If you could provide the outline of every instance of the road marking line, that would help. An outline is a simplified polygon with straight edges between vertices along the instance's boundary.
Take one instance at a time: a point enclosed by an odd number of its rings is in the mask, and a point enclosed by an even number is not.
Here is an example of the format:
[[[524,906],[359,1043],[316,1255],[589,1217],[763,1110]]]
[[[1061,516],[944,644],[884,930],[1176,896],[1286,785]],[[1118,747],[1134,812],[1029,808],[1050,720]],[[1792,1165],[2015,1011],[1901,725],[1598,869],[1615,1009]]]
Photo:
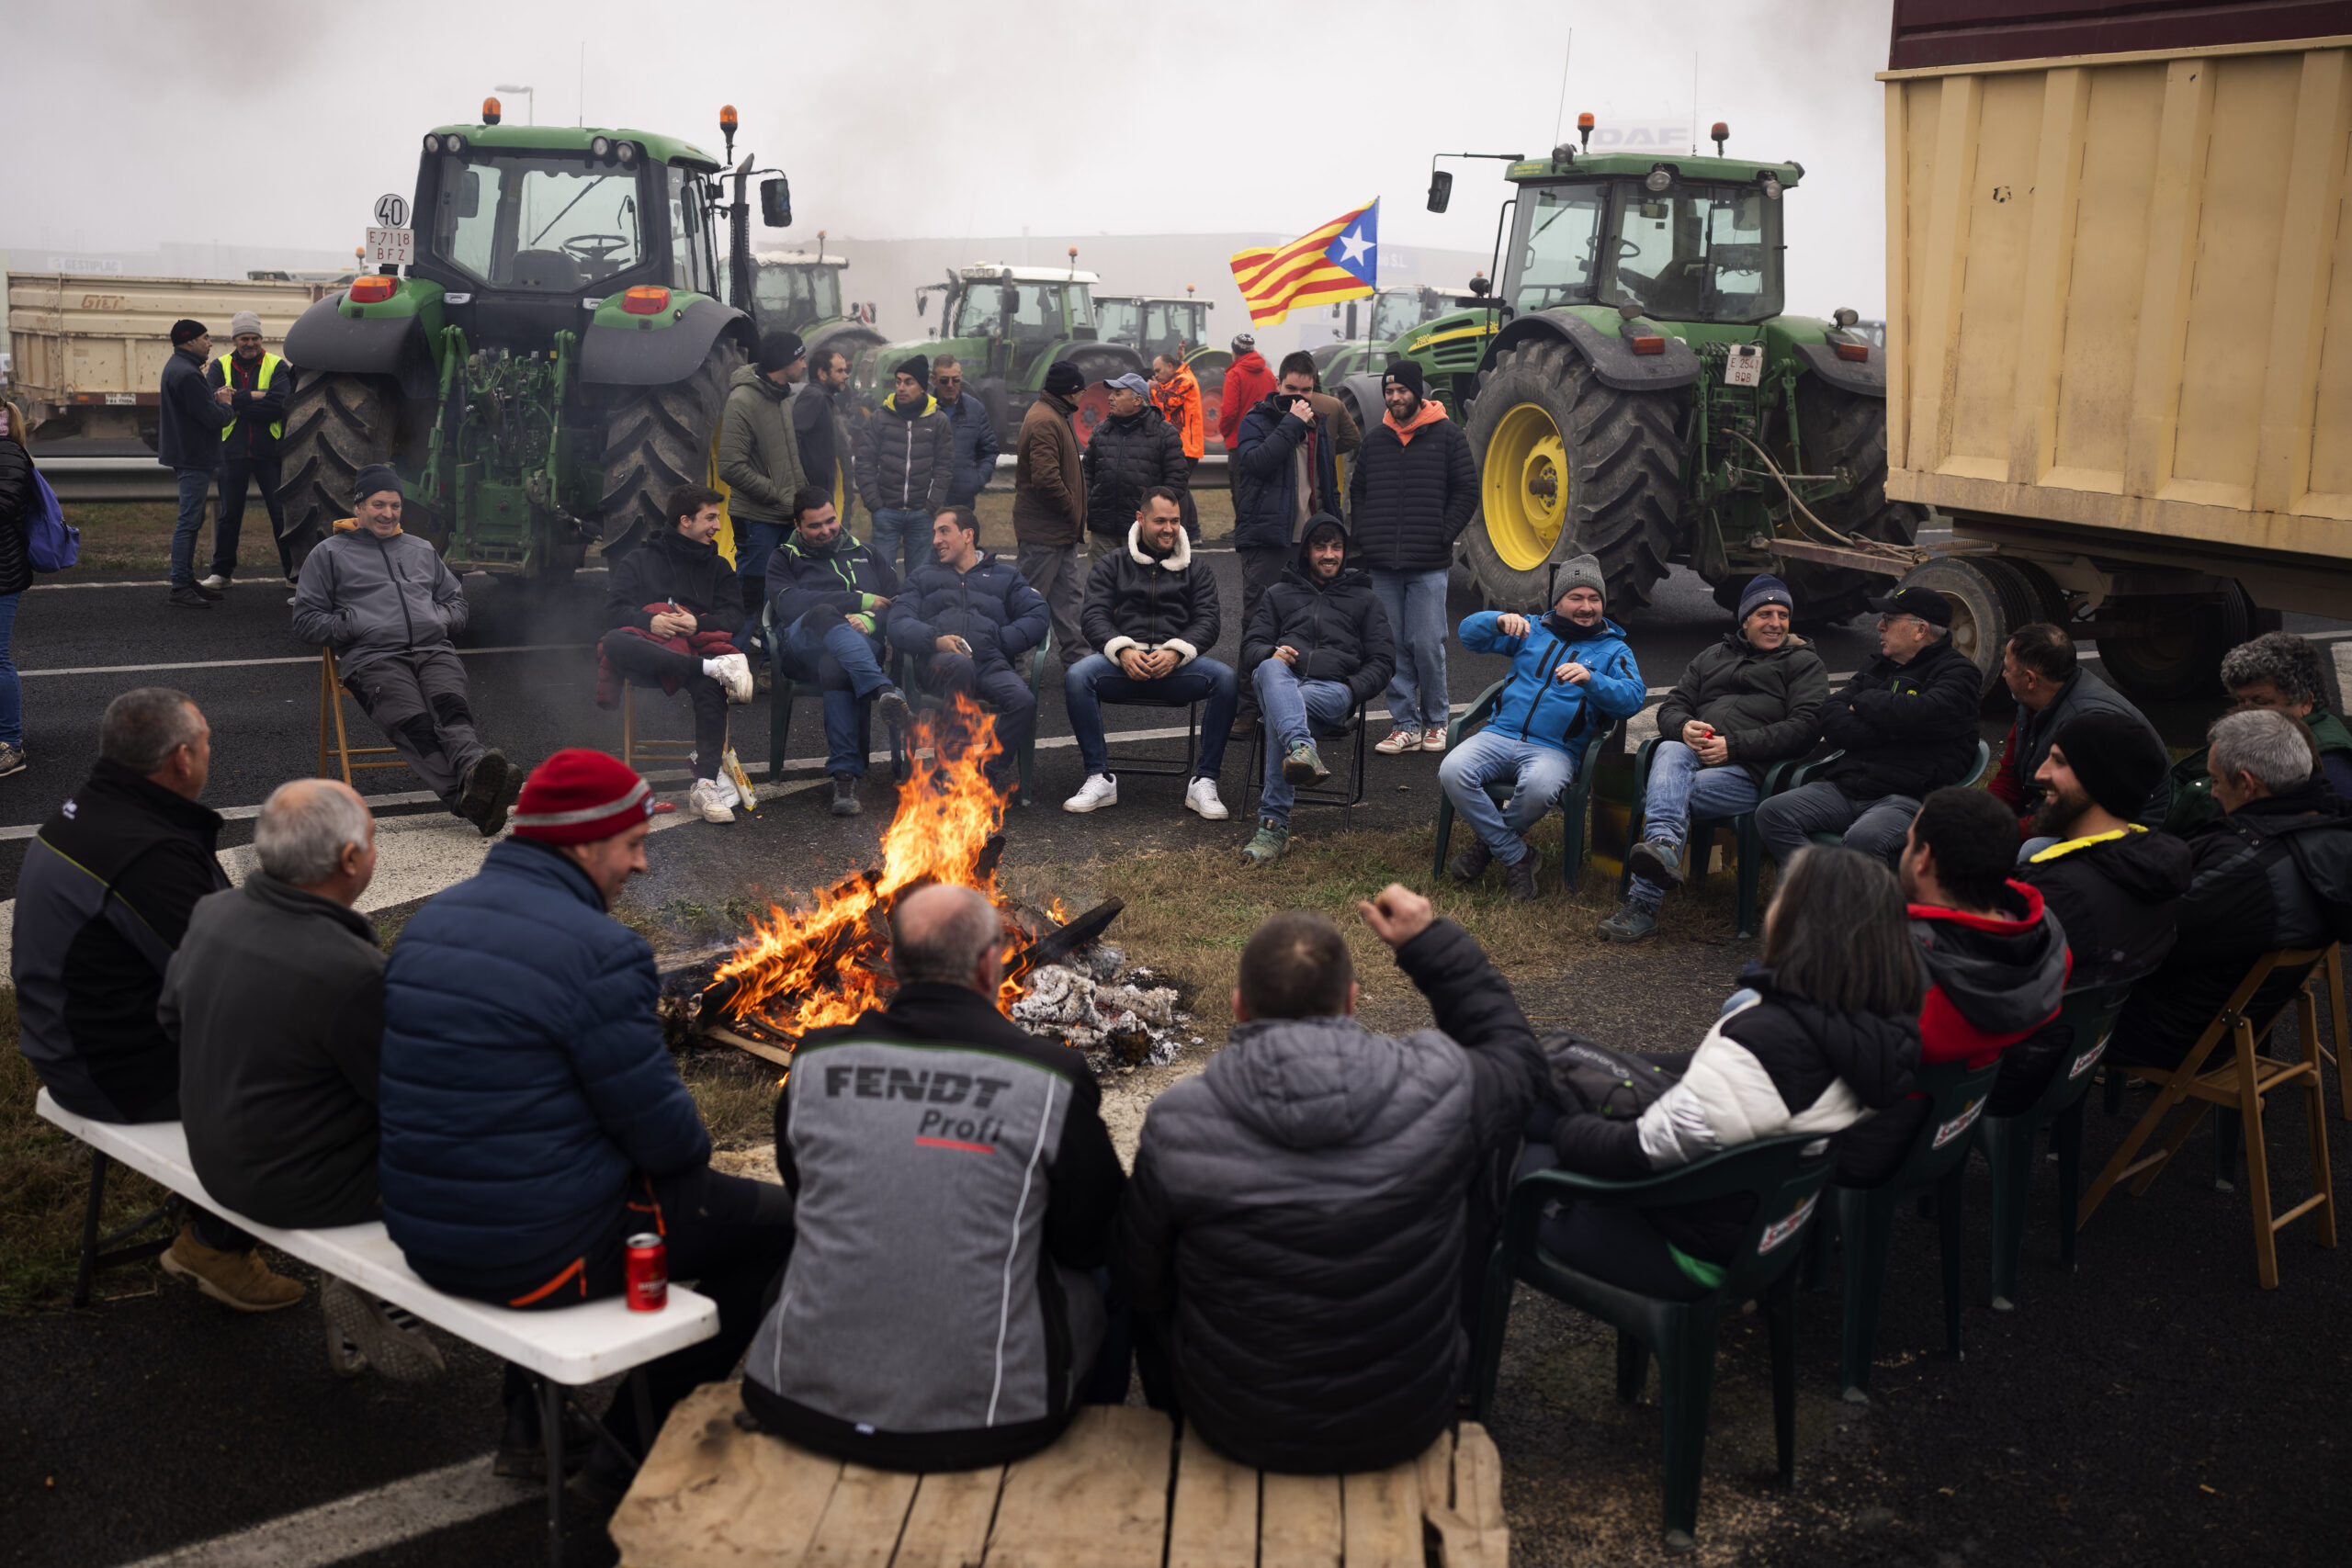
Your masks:
[[[226,1535],[142,1560],[125,1568],[323,1568],[544,1497],[539,1484],[493,1476],[488,1453]]]
[[[315,653],[305,656],[242,660],[170,662],[104,667],[63,667],[19,671],[20,678],[81,676],[142,673],[188,670],[319,664],[319,656]],[[513,645],[454,649],[461,657],[535,651],[580,651],[596,647],[595,643],[559,645]]]

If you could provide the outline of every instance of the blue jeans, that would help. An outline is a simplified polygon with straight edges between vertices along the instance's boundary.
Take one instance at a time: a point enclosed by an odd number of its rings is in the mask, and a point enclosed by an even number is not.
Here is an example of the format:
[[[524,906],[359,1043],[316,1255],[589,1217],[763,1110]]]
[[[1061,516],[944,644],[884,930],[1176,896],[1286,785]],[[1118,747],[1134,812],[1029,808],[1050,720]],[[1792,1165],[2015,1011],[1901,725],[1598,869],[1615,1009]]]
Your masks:
[[[853,626],[838,621],[820,632],[805,615],[786,626],[774,660],[776,677],[821,686],[824,727],[828,749],[827,773],[862,777],[866,769],[866,756],[859,739],[860,717],[865,705],[891,684],[879,663],[874,644]]]
[[[902,582],[910,576],[917,565],[933,558],[932,536],[933,514],[927,509],[884,508],[874,511],[870,547],[876,558],[898,573]]]
[[[1439,779],[1456,812],[1505,865],[1514,865],[1532,852],[1522,838],[1555,804],[1574,781],[1577,761],[1559,748],[1517,739],[1487,728],[1473,734],[1447,754],[1438,769]],[[1515,782],[1509,804],[1498,809],[1486,792],[1487,783],[1508,777]]]
[[[21,747],[23,739],[21,719],[21,681],[12,659],[13,626],[20,598],[20,593],[0,594],[0,744]]]
[[[205,519],[209,491],[215,479],[212,470],[183,468],[177,468],[178,511],[172,546],[171,584],[175,589],[193,586],[197,581],[193,564],[197,541]]]
[[[767,564],[774,552],[794,531],[793,525],[786,523],[749,520],[735,525],[737,531],[735,564],[738,578],[764,579]]]
[[[1357,702],[1349,688],[1342,682],[1300,680],[1287,663],[1271,657],[1259,665],[1252,678],[1268,740],[1259,816],[1278,823],[1286,823],[1297,791],[1282,772],[1289,747],[1312,739],[1311,725],[1319,724],[1329,728],[1343,724],[1352,714]]]
[[[1218,660],[1201,656],[1157,681],[1138,682],[1127,676],[1114,660],[1097,652],[1071,666],[1065,673],[1065,701],[1088,777],[1111,773],[1101,708],[1102,701],[1185,707],[1194,701],[1206,702],[1193,777],[1216,779],[1221,771],[1222,757],[1238,701],[1238,682],[1235,671]]]
[[[1446,661],[1448,572],[1442,570],[1426,572],[1371,571],[1373,586],[1385,614],[1395,647],[1395,672],[1385,693],[1392,728],[1443,731],[1448,725],[1449,708]]]
[[[1739,765],[1703,766],[1695,751],[1677,739],[1663,740],[1653,755],[1646,787],[1643,831],[1644,839],[1680,846],[1687,842],[1690,821],[1733,818],[1751,811],[1761,797],[1759,784]],[[1628,894],[1632,900],[1655,909],[1662,899],[1665,890],[1638,874],[1632,878]]]

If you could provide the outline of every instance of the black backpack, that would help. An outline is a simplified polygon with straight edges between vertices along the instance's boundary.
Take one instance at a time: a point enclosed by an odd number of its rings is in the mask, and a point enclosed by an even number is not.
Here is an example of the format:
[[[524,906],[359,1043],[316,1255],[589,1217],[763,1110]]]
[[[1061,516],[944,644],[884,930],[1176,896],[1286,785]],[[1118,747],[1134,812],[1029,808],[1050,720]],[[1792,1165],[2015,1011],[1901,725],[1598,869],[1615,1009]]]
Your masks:
[[[1634,1120],[1678,1081],[1677,1076],[1635,1056],[1603,1046],[1569,1030],[1540,1035],[1538,1043],[1546,1062],[1551,1098],[1562,1111],[1581,1111],[1613,1120]]]

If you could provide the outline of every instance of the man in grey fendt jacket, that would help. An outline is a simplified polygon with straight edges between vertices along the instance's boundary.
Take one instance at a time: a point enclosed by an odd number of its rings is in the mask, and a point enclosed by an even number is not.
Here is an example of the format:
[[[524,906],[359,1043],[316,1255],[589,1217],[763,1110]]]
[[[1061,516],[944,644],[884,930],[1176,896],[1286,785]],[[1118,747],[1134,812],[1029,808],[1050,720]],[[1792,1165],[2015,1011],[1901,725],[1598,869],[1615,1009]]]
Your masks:
[[[1112,1268],[1136,1315],[1138,1361],[1153,1404],[1178,1407],[1190,1427],[1229,1458],[1255,1468],[1318,1475],[1383,1469],[1419,1455],[1453,1418],[1469,1362],[1469,1337],[1521,1130],[1544,1071],[1530,1026],[1504,978],[1472,938],[1411,890],[1393,884],[1361,910],[1430,1007],[1438,1028],[1395,1039],[1369,1031],[1354,1016],[1357,990],[1345,938],[1320,914],[1278,914],[1258,928],[1241,956],[1230,1039],[1202,1073],[1165,1090],[1148,1114],[1123,1207]]]
[[[301,571],[292,617],[294,634],[304,641],[334,648],[343,683],[429,788],[487,839],[501,831],[524,774],[479,739],[468,698],[468,677],[450,639],[469,624],[469,607],[458,582],[429,542],[401,531],[401,483],[390,467],[373,463],[362,468],[353,480],[356,528],[337,532],[313,548]]]

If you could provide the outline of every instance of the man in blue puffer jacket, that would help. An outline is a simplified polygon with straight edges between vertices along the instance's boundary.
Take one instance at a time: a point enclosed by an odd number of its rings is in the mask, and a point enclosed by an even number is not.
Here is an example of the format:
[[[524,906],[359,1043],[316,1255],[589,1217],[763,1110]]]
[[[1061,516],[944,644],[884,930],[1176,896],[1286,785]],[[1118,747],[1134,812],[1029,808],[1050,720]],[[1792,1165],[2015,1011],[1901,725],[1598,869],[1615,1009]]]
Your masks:
[[[1457,634],[1466,650],[1510,654],[1513,667],[1492,721],[1445,757],[1438,776],[1457,814],[1475,830],[1476,841],[1451,860],[1448,870],[1462,882],[1475,881],[1495,858],[1504,861],[1511,897],[1523,901],[1537,897],[1537,855],[1522,838],[1571,784],[1585,745],[1598,730],[1641,710],[1646,687],[1621,628],[1606,619],[1603,574],[1597,558],[1586,554],[1566,563],[1556,580],[1559,594],[1551,613],[1536,623],[1518,615],[1484,612],[1464,618]],[[1485,790],[1490,779],[1513,778],[1514,795],[1498,812]]]
[[[628,1236],[648,1231],[665,1236],[672,1276],[693,1280],[718,1306],[718,1335],[646,1367],[655,1430],[674,1401],[702,1382],[726,1377],[757,1329],[762,1295],[785,1261],[791,1207],[781,1188],[711,1172],[709,1136],[671,1060],[655,1010],[660,985],[649,944],[606,911],[630,875],[643,873],[651,798],[646,783],[612,756],[571,749],[547,759],[524,785],[511,839],[492,846],[480,874],[431,898],[408,923],[388,962],[380,1077],[380,1190],[387,1230],[417,1274],[441,1292],[514,1308],[546,1311],[621,1293]],[[509,1473],[537,1444],[527,1380],[508,1369],[508,1435],[499,1457]],[[618,1398],[606,1425],[640,1455],[654,1434],[638,1430],[634,1400]]]
[[[998,751],[984,764],[989,782],[1001,792],[1010,793],[1014,760],[1035,729],[1038,702],[1030,683],[1012,664],[1045,641],[1049,625],[1049,604],[1012,565],[978,547],[978,515],[968,505],[950,505],[934,518],[931,563],[919,567],[891,604],[887,626],[890,643],[913,657],[917,682],[922,689],[950,699],[959,694],[993,705]]]

